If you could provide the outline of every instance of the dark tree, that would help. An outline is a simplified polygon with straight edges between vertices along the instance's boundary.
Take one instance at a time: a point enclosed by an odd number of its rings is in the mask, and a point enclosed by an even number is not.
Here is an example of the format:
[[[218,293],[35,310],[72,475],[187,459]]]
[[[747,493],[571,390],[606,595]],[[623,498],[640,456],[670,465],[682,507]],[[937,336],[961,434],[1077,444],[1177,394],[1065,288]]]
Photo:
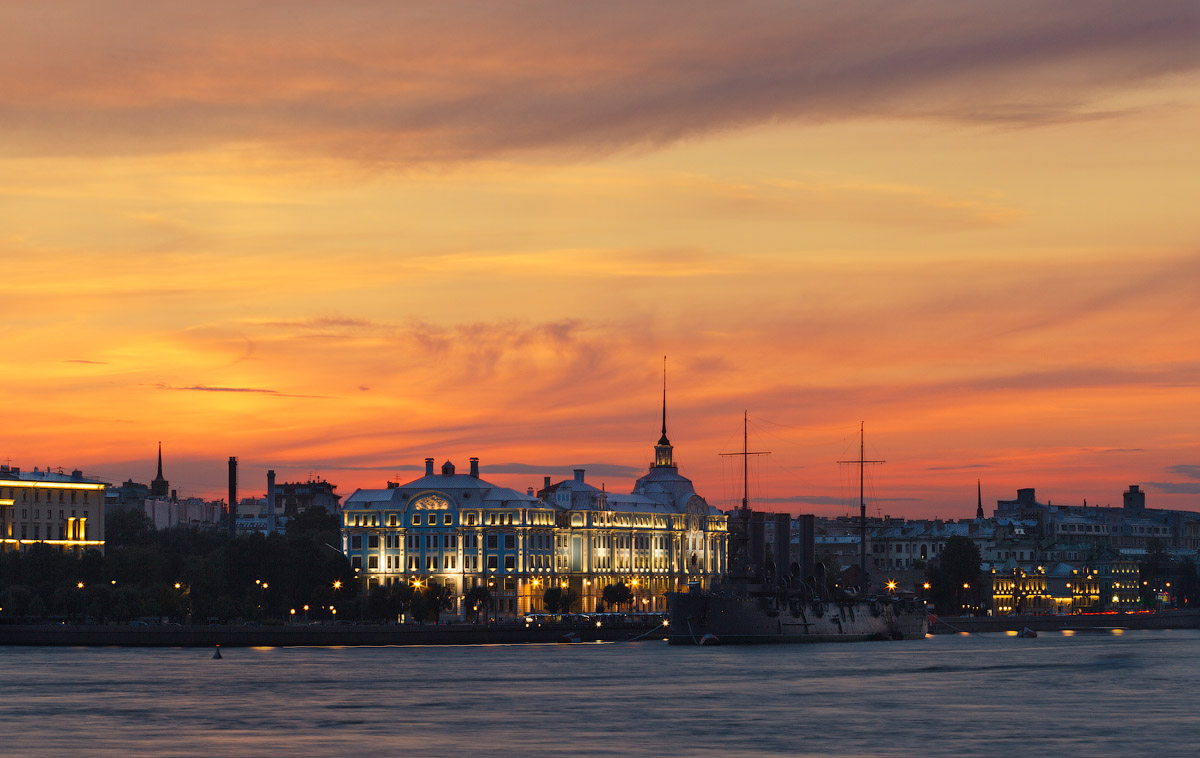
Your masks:
[[[601,598],[605,605],[614,606],[618,608],[622,605],[630,603],[633,599],[633,595],[630,589],[624,582],[607,585],[603,588]]]
[[[491,592],[487,587],[481,585],[470,588],[465,594],[464,599],[464,607],[470,611],[473,621],[477,623],[481,613],[487,613],[491,599]]]
[[[546,590],[543,595],[543,604],[547,611],[551,613],[570,613],[572,606],[579,600],[579,594],[570,588],[551,587]]]
[[[144,512],[136,510],[118,510],[105,514],[104,530],[107,549],[144,544],[154,541],[155,535],[154,525]]]
[[[453,609],[454,594],[446,586],[432,582],[421,592],[426,609],[426,619],[435,624],[439,621],[441,611]]]
[[[1175,569],[1171,556],[1167,551],[1164,543],[1159,538],[1151,538],[1146,543],[1147,553],[1139,566],[1139,575],[1140,583],[1139,592],[1140,600],[1144,608],[1151,609],[1157,609],[1159,593],[1166,589],[1166,585]]]
[[[929,562],[926,572],[931,586],[931,593],[937,609],[942,612],[959,612],[974,594],[980,591],[979,585],[981,574],[981,557],[977,546],[968,538],[957,535],[949,538],[937,559]]]

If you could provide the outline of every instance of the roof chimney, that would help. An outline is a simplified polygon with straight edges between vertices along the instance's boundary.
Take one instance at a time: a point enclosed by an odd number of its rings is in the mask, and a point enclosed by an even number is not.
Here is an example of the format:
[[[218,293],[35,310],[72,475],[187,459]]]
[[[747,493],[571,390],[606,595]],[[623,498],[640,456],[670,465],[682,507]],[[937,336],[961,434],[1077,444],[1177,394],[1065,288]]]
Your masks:
[[[550,487],[551,483],[551,477],[549,476],[544,476],[544,484],[543,489],[547,489]]]
[[[434,471],[434,459],[429,457],[425,458],[425,475],[429,476],[433,475]]]
[[[531,496],[531,497],[535,495],[534,490],[532,486],[531,486],[527,488],[527,495]]]
[[[479,457],[471,457],[470,460],[470,475],[475,478],[479,478]]]
[[[585,469],[574,469],[574,481],[583,483],[584,479]]]

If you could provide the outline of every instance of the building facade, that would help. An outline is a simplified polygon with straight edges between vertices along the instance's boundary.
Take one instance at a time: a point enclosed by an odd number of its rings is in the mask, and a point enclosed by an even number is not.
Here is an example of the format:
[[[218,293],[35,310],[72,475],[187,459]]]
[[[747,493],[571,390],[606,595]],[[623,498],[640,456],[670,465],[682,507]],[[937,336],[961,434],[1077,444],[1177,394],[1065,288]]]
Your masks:
[[[609,493],[586,482],[584,469],[575,470],[573,478],[553,484],[548,476],[540,492],[520,492],[481,480],[478,458],[471,458],[469,474],[459,474],[448,460],[435,474],[433,458],[426,458],[425,476],[404,484],[389,484],[385,490],[356,490],[343,504],[343,547],[365,590],[385,584],[435,582],[447,587],[456,598],[455,612],[463,614],[462,595],[473,586],[489,588],[492,615],[509,616],[541,610],[544,591],[555,586],[578,598],[572,610],[588,612],[598,609],[604,586],[624,582],[632,591],[637,610],[665,611],[664,592],[683,589],[690,583],[706,584],[726,567],[726,517],[696,494],[690,481],[679,474],[664,427],[651,467],[629,494]]]
[[[0,464],[0,550],[23,550],[35,543],[47,544],[68,552],[80,554],[89,549],[104,550],[105,483],[85,478],[78,469],[69,474],[45,471],[22,472],[20,468]]]

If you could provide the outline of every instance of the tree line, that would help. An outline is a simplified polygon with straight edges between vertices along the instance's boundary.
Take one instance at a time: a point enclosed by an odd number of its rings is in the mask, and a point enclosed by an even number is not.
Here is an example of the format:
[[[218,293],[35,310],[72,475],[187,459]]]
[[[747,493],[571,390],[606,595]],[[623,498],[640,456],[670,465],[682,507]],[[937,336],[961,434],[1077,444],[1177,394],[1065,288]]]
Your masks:
[[[141,618],[167,619],[182,623],[228,622],[238,620],[277,623],[307,615],[310,621],[357,615],[359,583],[340,549],[340,527],[337,517],[315,508],[289,520],[286,534],[229,537],[224,531],[182,527],[158,531],[142,512],[118,510],[106,515],[104,553],[91,549],[78,557],[42,543],[0,555],[0,621],[27,621],[127,622]]]

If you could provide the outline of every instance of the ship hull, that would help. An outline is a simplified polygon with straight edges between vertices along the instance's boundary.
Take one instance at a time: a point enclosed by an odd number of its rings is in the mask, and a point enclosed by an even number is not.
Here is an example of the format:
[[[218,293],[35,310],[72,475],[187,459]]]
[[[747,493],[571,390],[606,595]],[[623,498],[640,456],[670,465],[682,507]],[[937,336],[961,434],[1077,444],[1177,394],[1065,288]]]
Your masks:
[[[669,608],[669,645],[703,644],[787,644],[924,638],[928,630],[927,614],[922,606],[884,600],[831,603],[804,602],[798,598],[746,597],[708,593],[669,593],[667,597]]]

